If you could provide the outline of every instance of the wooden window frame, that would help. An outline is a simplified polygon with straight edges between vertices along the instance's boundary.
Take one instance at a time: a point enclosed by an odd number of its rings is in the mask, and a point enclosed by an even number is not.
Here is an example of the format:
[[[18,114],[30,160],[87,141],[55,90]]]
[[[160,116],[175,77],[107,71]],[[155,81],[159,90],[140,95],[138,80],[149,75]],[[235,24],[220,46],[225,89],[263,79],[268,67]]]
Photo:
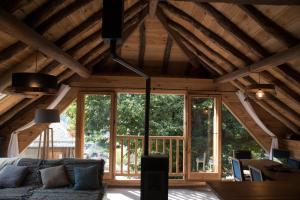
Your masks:
[[[186,114],[187,120],[187,138],[186,143],[187,161],[186,165],[187,167],[187,180],[196,181],[220,180],[221,176],[221,168],[222,140],[221,142],[222,136],[222,110],[221,111],[222,105],[222,100],[221,95],[215,95],[195,94],[188,94],[187,101],[187,110]],[[191,169],[192,164],[191,159],[191,145],[192,113],[192,97],[205,98],[214,98],[214,111],[213,142],[213,151],[215,172],[192,172]]]

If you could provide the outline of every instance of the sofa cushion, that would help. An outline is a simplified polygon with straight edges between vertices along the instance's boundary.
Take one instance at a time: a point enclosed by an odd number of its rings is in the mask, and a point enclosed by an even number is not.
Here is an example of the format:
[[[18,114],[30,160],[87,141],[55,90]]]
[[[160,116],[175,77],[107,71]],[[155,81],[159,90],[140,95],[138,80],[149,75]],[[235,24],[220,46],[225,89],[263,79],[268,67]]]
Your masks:
[[[74,189],[77,190],[95,190],[100,188],[98,172],[98,168],[95,164],[95,166],[93,166],[82,168],[78,167],[74,167],[75,182]]]
[[[25,187],[12,188],[8,188],[0,189],[0,200],[21,200],[25,199],[30,196],[31,196],[33,188],[34,187],[27,186],[23,186]]]
[[[104,192],[102,189],[89,191],[90,190],[74,190],[70,188],[58,188],[54,189],[40,189],[34,190],[33,195],[28,199],[31,200],[42,200],[40,199],[47,200],[95,200],[100,200],[103,198]]]
[[[17,166],[27,166],[28,168],[28,174],[25,179],[22,185],[25,186],[41,186],[42,184],[41,180],[40,179],[39,171],[39,167],[42,161],[42,160],[39,159],[23,158],[18,162]]]
[[[73,185],[75,184],[74,167],[85,167],[94,166],[96,165],[98,169],[99,182],[100,186],[102,185],[102,181],[104,172],[104,160],[92,160],[74,159],[64,159],[64,164],[66,168],[67,173],[70,181]]]
[[[12,188],[19,187],[24,179],[28,172],[28,168],[24,166],[20,166],[8,165],[7,166],[3,168],[0,172],[0,187],[5,188]]]
[[[42,182],[44,188],[52,188],[61,187],[69,185],[69,181],[65,171],[65,167],[63,165],[59,165],[61,166],[51,167],[40,170]]]

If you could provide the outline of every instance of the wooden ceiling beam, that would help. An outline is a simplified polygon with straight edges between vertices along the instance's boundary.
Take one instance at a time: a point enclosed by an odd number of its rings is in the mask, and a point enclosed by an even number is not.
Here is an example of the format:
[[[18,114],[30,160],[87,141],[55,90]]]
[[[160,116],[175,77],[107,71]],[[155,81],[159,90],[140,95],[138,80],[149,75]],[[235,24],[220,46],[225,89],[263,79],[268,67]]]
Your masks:
[[[162,74],[166,74],[168,73],[168,69],[169,65],[171,52],[173,44],[173,40],[171,36],[169,35],[168,35],[165,48],[163,60],[163,63],[161,71]]]
[[[75,1],[68,5],[64,8],[56,13],[52,16],[37,26],[36,31],[42,34],[43,34],[49,30],[52,27],[68,16],[72,15],[74,13],[88,4],[94,0],[86,0],[82,1]]]
[[[263,59],[257,62],[237,70],[229,73],[220,77],[215,80],[216,83],[223,83],[239,78],[244,77],[252,73],[259,72],[263,71],[271,67],[277,66],[294,59],[299,58],[300,54],[300,44],[297,45],[292,47],[282,52],[277,53],[273,55]]]
[[[144,22],[140,25],[139,32],[139,50],[138,63],[138,67],[142,69],[144,68],[144,62],[146,42],[145,24]]]
[[[207,3],[196,3],[198,6],[212,16],[220,26],[235,36],[236,39],[240,41],[243,45],[248,47],[250,49],[257,55],[262,58],[272,55],[272,53],[270,52],[262,46],[255,40],[252,38],[231,21],[219,11],[211,5]],[[276,67],[283,72],[282,73],[286,76],[292,76],[290,77],[294,80],[290,80],[291,83],[295,83],[299,84],[300,82],[300,77],[299,72],[296,71],[288,65],[286,64],[282,64]]]
[[[240,5],[239,7],[249,16],[260,25],[263,29],[288,47],[290,47],[299,43],[299,40],[290,33],[281,27],[262,13],[255,7],[251,5]],[[298,1],[299,3],[300,5],[300,1]]]
[[[191,47],[192,47],[199,57],[201,57],[204,62],[213,69],[220,75],[221,75],[227,72],[220,66],[212,60],[210,59],[201,52],[194,46],[192,42],[189,41],[185,38],[179,34],[179,39],[187,44]],[[256,102],[263,102],[261,104],[265,110],[267,108],[269,113],[277,119],[283,123],[289,128],[295,132],[297,133],[298,128],[297,127],[293,122],[289,122],[289,120],[284,116],[277,111],[264,100],[257,100],[255,99]],[[245,87],[240,81],[234,80],[230,82],[239,88],[240,88],[244,89]],[[245,80],[251,84],[256,83],[256,81],[250,77],[245,77]],[[190,34],[186,34],[187,38],[195,40],[194,36]],[[186,33],[188,32],[184,29],[180,29],[181,26],[174,26],[174,27],[178,28],[179,27],[178,31],[181,32],[182,30]],[[170,21],[168,21],[168,25],[172,26],[175,24],[174,23]],[[222,55],[217,58],[223,60]],[[289,113],[288,109],[286,113],[294,115],[294,113]],[[210,49],[210,52],[215,50]],[[238,67],[234,66],[233,67],[237,69],[237,68]],[[276,99],[276,97],[272,96],[273,97]],[[275,103],[278,105],[278,102]],[[281,105],[280,103],[279,106]]]
[[[24,22],[24,23],[33,28],[39,28],[39,24],[50,14],[60,5],[65,1],[62,0],[53,0],[45,3],[41,6],[25,17]],[[20,41],[17,42],[4,49],[0,52],[0,63],[4,62],[6,60],[10,59],[12,56],[17,54],[21,52],[27,48],[27,45]],[[51,16],[44,23],[44,24],[48,24],[50,23],[45,23],[48,21],[53,21],[53,19],[60,20],[63,18],[57,18],[58,14],[55,14]],[[61,12],[64,10],[64,14],[65,13],[69,13],[68,9],[64,9],[59,12]],[[43,34],[48,30],[44,29],[44,32],[40,32],[38,33]],[[84,2],[86,1],[82,1],[80,2]]]
[[[159,0],[149,0],[149,15],[151,18],[155,18],[154,17],[156,13],[157,7]]]
[[[168,19],[168,25],[175,30],[177,30],[181,34],[185,36],[185,38],[189,38],[191,40],[196,44],[202,47],[203,48],[215,57],[219,58],[220,59],[225,63],[226,63],[231,70],[234,70],[238,68],[230,61],[222,55],[216,51],[211,48],[207,45],[200,39],[194,34],[186,28],[185,27],[169,18]]]
[[[33,47],[39,50],[50,57],[60,62],[83,77],[89,77],[90,73],[87,69],[75,60],[69,55],[52,43],[44,38],[33,30],[17,19],[14,16],[10,15],[3,10],[0,10],[0,23],[1,27],[11,34],[28,45]]]
[[[199,69],[202,65],[200,65],[199,60],[196,55],[195,55],[184,45],[180,39],[176,34],[169,26],[169,20],[165,14],[164,13],[162,9],[158,6],[156,14],[158,18],[168,33],[178,45],[186,56],[189,58],[189,61],[195,69]],[[202,73],[207,74],[207,72],[202,71]]]
[[[59,8],[60,4],[61,6],[64,2],[64,0],[50,0],[52,1],[47,1],[40,6],[25,17],[23,21],[28,25],[33,28],[35,28],[36,27],[46,19],[48,18],[49,20],[52,16],[50,15],[54,15],[56,14],[52,14]]]
[[[248,64],[252,63],[251,59],[246,56],[237,49],[232,45],[212,31],[206,27],[201,23],[194,18],[175,6],[170,3],[166,1],[159,3],[159,7],[166,9],[174,15],[186,21],[192,25],[205,35],[207,37],[214,42],[221,48],[225,50],[234,56],[247,64]]]

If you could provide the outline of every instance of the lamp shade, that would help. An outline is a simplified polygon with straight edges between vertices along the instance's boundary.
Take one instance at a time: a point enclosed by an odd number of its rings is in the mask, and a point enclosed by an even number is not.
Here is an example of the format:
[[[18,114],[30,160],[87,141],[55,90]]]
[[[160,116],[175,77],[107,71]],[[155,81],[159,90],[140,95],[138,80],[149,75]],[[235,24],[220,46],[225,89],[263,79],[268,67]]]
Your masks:
[[[56,123],[60,122],[60,120],[59,111],[56,109],[37,109],[35,113],[35,117],[34,119],[35,123]]]
[[[58,87],[57,81],[57,77],[52,75],[45,74],[39,73],[13,73],[12,76],[12,90],[17,93],[21,93],[34,94],[38,93],[39,94],[53,94],[57,93]]]

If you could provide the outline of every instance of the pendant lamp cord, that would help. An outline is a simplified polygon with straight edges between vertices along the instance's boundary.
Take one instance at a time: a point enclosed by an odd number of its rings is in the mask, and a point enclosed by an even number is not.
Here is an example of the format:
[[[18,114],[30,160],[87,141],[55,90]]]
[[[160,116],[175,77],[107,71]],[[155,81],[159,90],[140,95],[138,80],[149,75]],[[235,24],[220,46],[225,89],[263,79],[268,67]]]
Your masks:
[[[36,61],[35,59],[36,63],[35,61],[36,67],[35,71],[37,74],[38,68],[37,63],[38,51],[36,53]]]

